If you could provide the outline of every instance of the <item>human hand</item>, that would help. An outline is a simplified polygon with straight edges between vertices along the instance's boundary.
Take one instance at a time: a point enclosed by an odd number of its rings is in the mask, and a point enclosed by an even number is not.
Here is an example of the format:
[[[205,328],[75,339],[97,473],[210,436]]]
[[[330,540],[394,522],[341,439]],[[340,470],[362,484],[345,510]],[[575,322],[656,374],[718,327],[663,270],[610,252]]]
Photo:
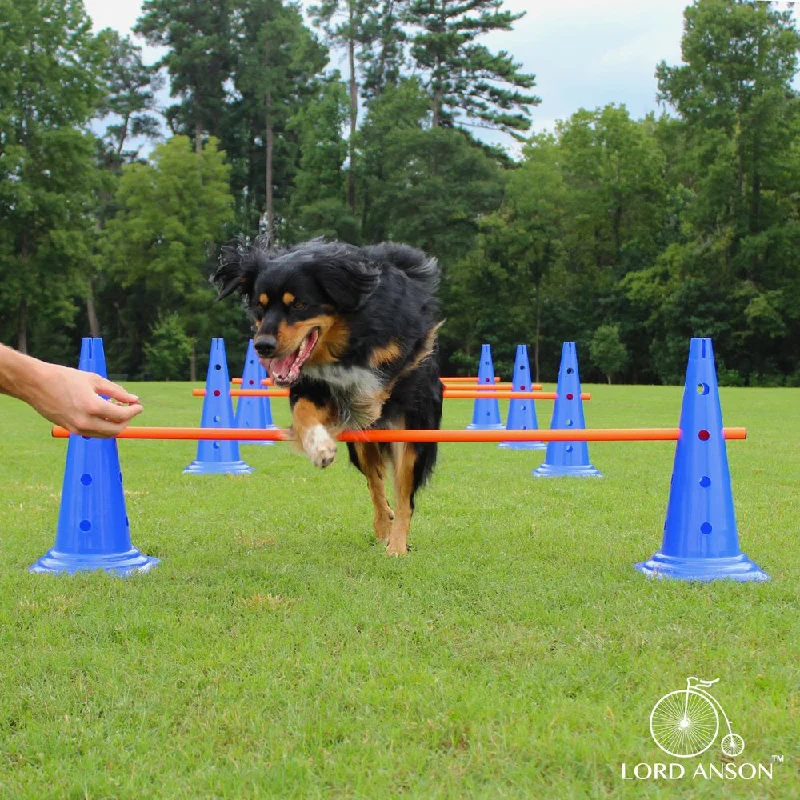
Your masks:
[[[53,423],[67,428],[71,433],[96,437],[112,437],[120,433],[134,417],[143,410],[138,398],[118,385],[96,374],[39,361],[36,369],[30,379],[24,399],[39,413]],[[104,395],[125,405],[118,405],[102,398],[100,394]]]

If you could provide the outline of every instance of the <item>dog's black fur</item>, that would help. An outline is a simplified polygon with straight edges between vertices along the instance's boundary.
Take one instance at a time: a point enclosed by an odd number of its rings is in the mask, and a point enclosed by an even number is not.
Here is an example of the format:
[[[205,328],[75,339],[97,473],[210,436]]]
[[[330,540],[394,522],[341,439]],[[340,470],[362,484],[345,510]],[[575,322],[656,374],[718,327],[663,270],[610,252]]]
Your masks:
[[[290,386],[290,401],[298,428],[298,401],[310,401],[316,409],[324,410],[326,428],[332,432],[347,428],[382,428],[439,429],[443,399],[436,349],[436,335],[441,322],[436,292],[439,276],[438,263],[415,248],[391,243],[361,247],[315,240],[292,247],[272,247],[262,239],[249,246],[240,242],[224,248],[214,279],[220,299],[238,291],[248,304],[254,321],[256,346],[276,383]],[[415,491],[429,478],[437,459],[436,443],[407,444],[414,450],[414,470],[410,501],[412,510]],[[359,456],[360,448],[348,443],[351,462],[369,477]],[[393,445],[379,445],[383,461],[394,461]],[[303,362],[308,346],[314,347]]]

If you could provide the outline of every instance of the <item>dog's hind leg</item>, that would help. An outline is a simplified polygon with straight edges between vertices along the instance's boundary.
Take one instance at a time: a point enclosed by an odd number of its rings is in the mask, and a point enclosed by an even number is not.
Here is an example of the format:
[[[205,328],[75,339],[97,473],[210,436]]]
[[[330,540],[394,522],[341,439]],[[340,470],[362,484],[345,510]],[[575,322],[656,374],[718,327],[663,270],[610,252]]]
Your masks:
[[[384,481],[385,475],[385,468],[381,451],[378,444],[370,443],[348,444],[351,460],[366,477],[369,490],[373,505],[373,525],[377,540],[385,542],[389,540],[392,521],[394,515],[388,503]]]
[[[407,539],[414,507],[415,477],[415,466],[417,458],[417,452],[413,443],[393,443],[391,452],[394,469],[395,499],[395,517],[392,524],[387,548],[387,552],[392,555],[404,555],[407,551]]]

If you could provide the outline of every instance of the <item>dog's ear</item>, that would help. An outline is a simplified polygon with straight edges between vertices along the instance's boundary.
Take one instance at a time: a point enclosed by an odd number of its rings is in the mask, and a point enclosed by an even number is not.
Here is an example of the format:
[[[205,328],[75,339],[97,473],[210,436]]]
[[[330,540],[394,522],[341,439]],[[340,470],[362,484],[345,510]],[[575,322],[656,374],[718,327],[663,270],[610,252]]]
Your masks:
[[[314,275],[321,289],[337,309],[346,312],[352,312],[360,308],[377,287],[380,280],[380,267],[357,250],[349,248],[340,252],[314,259]]]
[[[210,280],[218,288],[218,295],[217,300],[221,300],[238,290],[242,298],[249,302],[254,288],[255,281],[258,271],[258,265],[253,247],[249,246],[242,240],[234,240],[221,249],[218,269]]]

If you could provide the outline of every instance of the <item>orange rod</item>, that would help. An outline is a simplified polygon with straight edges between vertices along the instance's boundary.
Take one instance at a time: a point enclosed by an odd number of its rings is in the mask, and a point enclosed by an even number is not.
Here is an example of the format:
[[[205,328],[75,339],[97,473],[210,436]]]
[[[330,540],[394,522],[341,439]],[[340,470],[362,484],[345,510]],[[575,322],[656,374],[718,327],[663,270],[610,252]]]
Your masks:
[[[559,441],[615,442],[620,441],[674,441],[680,438],[680,428],[641,428],[637,429],[564,429],[531,431],[511,430],[388,430],[344,431],[337,436],[340,441],[359,442],[469,442],[538,441],[542,442]],[[277,429],[197,428],[179,427],[137,427],[129,426],[117,438],[131,439],[174,440],[228,440],[281,441],[291,438],[289,431]],[[723,438],[741,440],[747,437],[746,427],[723,428]],[[69,432],[61,427],[54,427],[51,434],[56,438],[69,438]]]
[[[490,394],[484,391],[444,389],[444,399],[502,399],[507,400],[512,399],[555,400],[558,395],[553,392],[522,392],[502,391],[494,392]],[[289,389],[230,389],[230,397],[264,397],[273,398],[289,396]],[[205,397],[206,389],[192,389],[192,395],[198,397]],[[581,393],[581,400],[591,400],[591,393]]]
[[[476,384],[477,379],[469,378],[452,378],[442,377],[441,380],[446,386],[452,384],[454,388],[458,387],[465,388],[464,384],[475,383],[474,389],[481,390],[491,391],[495,389],[512,389],[514,385],[510,382],[501,382],[499,377],[495,378],[495,384]],[[242,378],[233,377],[230,382],[235,385],[242,385]],[[273,386],[274,384],[271,378],[262,379],[262,385]],[[544,387],[538,383],[531,386],[532,390],[540,390]]]

